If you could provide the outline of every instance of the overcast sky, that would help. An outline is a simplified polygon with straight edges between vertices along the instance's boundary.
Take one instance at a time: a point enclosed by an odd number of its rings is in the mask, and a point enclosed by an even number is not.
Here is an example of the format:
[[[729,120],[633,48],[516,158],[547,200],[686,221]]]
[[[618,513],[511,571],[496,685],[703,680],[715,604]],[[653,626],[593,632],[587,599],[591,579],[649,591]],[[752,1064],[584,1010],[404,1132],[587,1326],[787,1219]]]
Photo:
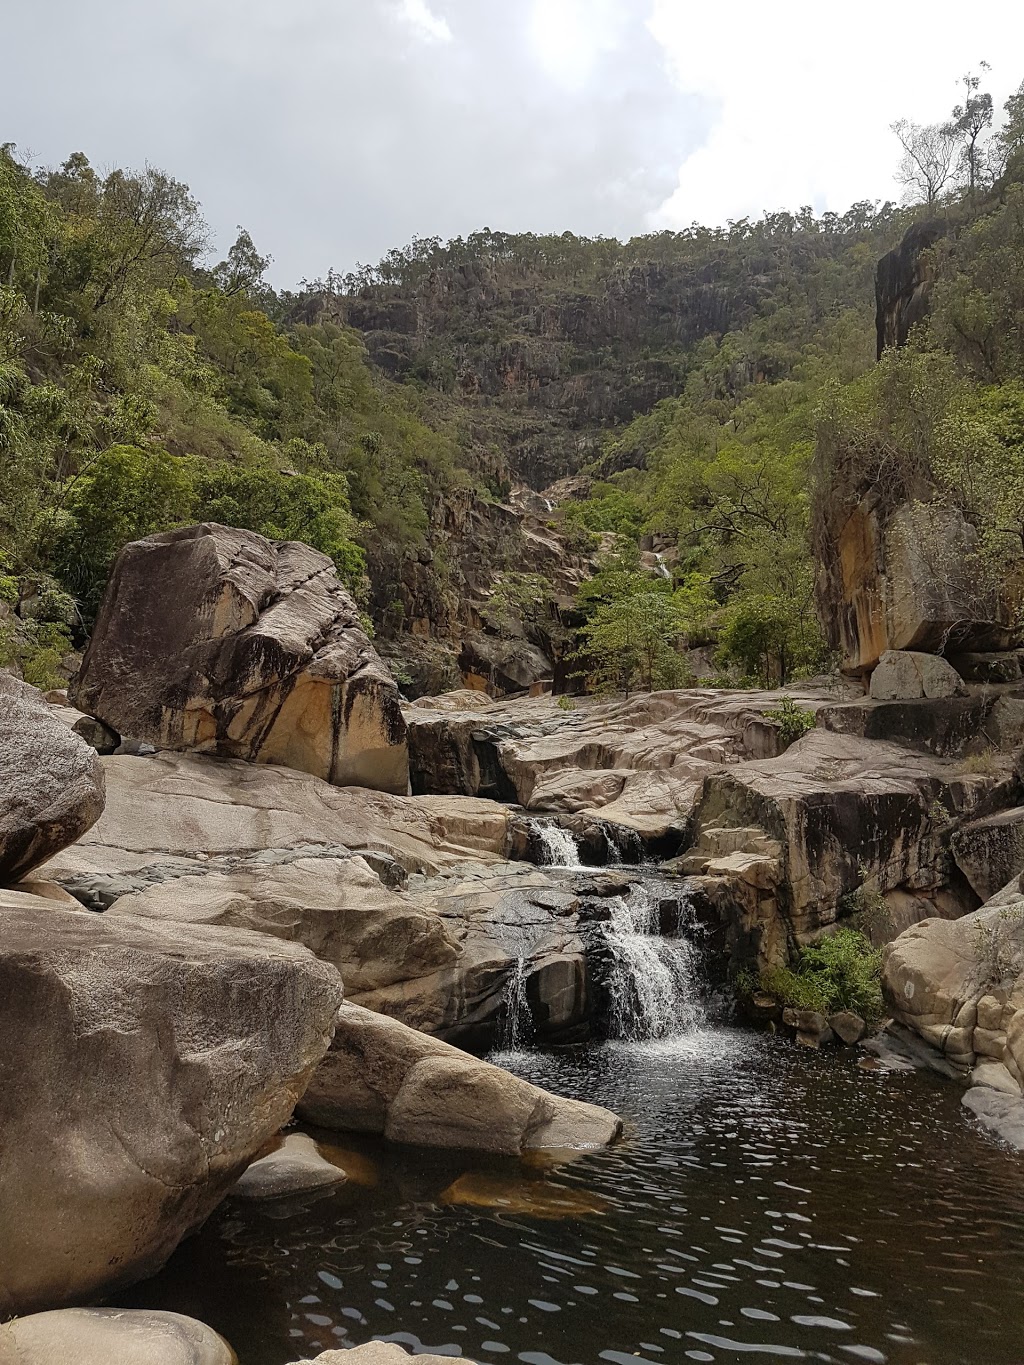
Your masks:
[[[997,0],[966,6],[945,0],[864,0],[853,8],[809,0],[488,0],[4,0],[4,80],[0,90],[0,137],[47,166],[80,149],[100,168],[156,164],[193,186],[222,252],[243,223],[275,262],[270,275],[279,286],[372,260],[415,235],[459,236],[480,227],[622,235],[808,205],[842,211],[855,199],[896,197],[897,148],[888,125],[899,116],[940,119],[956,100],[956,77],[985,58],[993,65],[987,84],[999,102],[1024,79],[1024,2]]]

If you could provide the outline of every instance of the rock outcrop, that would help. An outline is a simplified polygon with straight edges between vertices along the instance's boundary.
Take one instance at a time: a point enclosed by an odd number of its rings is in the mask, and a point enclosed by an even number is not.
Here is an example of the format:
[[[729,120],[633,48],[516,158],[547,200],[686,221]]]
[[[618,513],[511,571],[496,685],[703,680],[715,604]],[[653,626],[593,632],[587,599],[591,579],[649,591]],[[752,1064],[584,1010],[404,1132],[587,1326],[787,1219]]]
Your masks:
[[[928,920],[907,930],[887,948],[882,987],[892,1016],[965,1073],[977,1063],[997,1062],[1012,1079],[1018,1093],[1024,1088],[1024,897],[1016,879],[980,909],[954,921]]]
[[[362,629],[357,609],[327,557],[298,542],[271,542],[257,534],[210,523],[147,537],[126,546],[117,559],[72,696],[73,704],[120,733],[163,749],[189,750],[296,768],[332,782],[402,793],[408,788],[405,732],[395,683]]]
[[[980,564],[978,532],[956,509],[929,502],[930,490],[925,487],[900,496],[874,479],[871,470],[859,469],[853,454],[830,474],[828,495],[819,500],[815,526],[815,552],[819,563],[818,590],[819,612],[830,644],[841,653],[843,670],[855,675],[869,674],[886,650],[952,654],[1010,650],[1018,642],[1009,594],[987,585]]]
[[[649,842],[673,844],[674,851],[691,815],[704,777],[719,766],[777,754],[782,747],[777,726],[763,714],[778,705],[783,695],[812,710],[835,701],[835,695],[809,687],[780,694],[698,689],[639,694],[624,700],[577,699],[565,710],[551,696],[480,705],[462,703],[465,693],[419,700],[407,710],[413,791],[441,791],[515,800],[529,810],[552,812],[581,836],[597,823],[632,831]]]
[[[588,1150],[608,1145],[621,1134],[621,1121],[607,1109],[555,1096],[499,1068],[387,1018],[350,1004],[340,1010],[332,1048],[316,1071],[298,1109],[303,1119],[323,1127],[380,1134],[395,1142],[514,1155],[540,1148]]]
[[[878,262],[875,279],[877,349],[878,359],[886,348],[903,346],[908,341],[911,329],[926,318],[928,311],[928,297],[935,278],[935,270],[928,253],[947,233],[947,225],[940,220],[934,219],[914,224],[908,229],[898,247],[889,252]]]
[[[703,878],[696,889],[718,907],[734,962],[784,963],[795,946],[809,943],[844,914],[870,909],[881,923],[875,928],[881,938],[890,937],[916,920],[935,915],[954,917],[976,908],[978,898],[957,869],[949,848],[950,827],[1014,801],[1019,788],[1010,757],[994,759],[989,772],[976,772],[955,758],[943,759],[900,745],[816,728],[780,757],[730,766],[707,776],[694,817],[694,844],[680,862],[681,870]]]
[[[482,798],[400,797],[353,788],[335,788],[303,772],[165,752],[156,757],[106,757],[108,805],[97,827],[50,862],[44,874],[96,910],[181,927],[212,925],[255,930],[304,944],[340,970],[351,999],[460,1044],[488,1048],[500,1038],[509,974],[520,967],[537,1038],[570,1040],[587,1031],[593,1008],[582,923],[602,911],[609,889],[593,874],[575,876],[509,860],[514,820],[507,808]]]
[[[218,1334],[198,1320],[175,1313],[155,1310],[127,1310],[112,1308],[76,1308],[37,1313],[0,1326],[0,1365],[236,1365],[236,1355]]]
[[[36,690],[0,672],[0,708],[4,717],[0,730],[0,882],[14,883],[87,831],[101,815],[104,803],[104,779],[97,753],[58,720]]]
[[[343,988],[336,972],[304,950],[262,935],[68,910],[34,896],[0,891],[0,1133],[0,1187],[0,1314],[22,1313],[95,1298],[160,1269],[180,1240],[203,1221],[244,1169],[287,1119],[329,1043]]]

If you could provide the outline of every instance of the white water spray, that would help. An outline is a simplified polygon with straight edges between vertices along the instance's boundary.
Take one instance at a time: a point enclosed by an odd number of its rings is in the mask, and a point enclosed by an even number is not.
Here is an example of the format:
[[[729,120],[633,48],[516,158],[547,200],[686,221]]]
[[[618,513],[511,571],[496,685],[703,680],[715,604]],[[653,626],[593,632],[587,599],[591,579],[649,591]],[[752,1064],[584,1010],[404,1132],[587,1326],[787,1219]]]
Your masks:
[[[613,898],[609,903],[612,913],[605,932],[613,963],[608,982],[610,1001],[609,1036],[632,1042],[678,1037],[700,1027],[701,1012],[694,946],[684,938],[665,938],[660,935],[658,906],[643,885],[635,885],[627,896]]]
[[[501,1052],[515,1052],[521,1050],[529,1043],[532,1033],[532,1017],[528,1002],[526,986],[526,957],[521,955],[516,958],[515,966],[507,981],[504,996],[504,1008],[499,1045]]]
[[[576,842],[571,832],[556,823],[537,825],[537,833],[541,848],[541,865],[572,868],[582,867]]]

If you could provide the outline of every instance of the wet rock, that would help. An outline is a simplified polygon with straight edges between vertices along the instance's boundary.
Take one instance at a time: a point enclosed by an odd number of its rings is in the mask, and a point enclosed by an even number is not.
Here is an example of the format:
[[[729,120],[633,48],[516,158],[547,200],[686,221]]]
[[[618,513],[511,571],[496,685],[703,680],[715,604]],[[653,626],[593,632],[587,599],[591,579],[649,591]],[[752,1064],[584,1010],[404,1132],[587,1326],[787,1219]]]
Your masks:
[[[46,873],[91,908],[174,922],[243,927],[302,943],[338,967],[354,1000],[462,1044],[485,1050],[498,1041],[509,975],[522,962],[532,1024],[538,1038],[567,1037],[587,1021],[590,1007],[582,943],[577,932],[577,895],[561,873],[506,861],[510,811],[495,803],[475,798],[407,797],[329,785],[310,775],[272,766],[164,752],[153,758],[106,757],[108,807],[96,828],[49,864]],[[351,847],[366,848],[389,882],[396,864],[410,875],[401,889],[384,884],[364,857],[352,856]]]
[[[321,1127],[382,1134],[393,1141],[426,1146],[449,1147],[514,1155],[535,1148],[591,1149],[611,1144],[621,1132],[621,1121],[606,1109],[554,1096],[492,1065],[395,1021],[350,1004],[340,1010],[333,1045],[315,1074],[298,1108],[302,1118]]]
[[[548,1181],[518,1176],[504,1176],[473,1172],[459,1177],[439,1195],[439,1203],[446,1205],[485,1208],[517,1215],[554,1220],[599,1215],[607,1211],[608,1203],[595,1193],[584,1189],[566,1187]]]
[[[828,1024],[833,1033],[847,1046],[852,1046],[862,1039],[866,1031],[866,1024],[863,1018],[854,1012],[845,1010],[832,1015],[828,1019]]]
[[[783,1010],[782,1020],[786,1026],[795,1030],[797,1043],[812,1048],[817,1048],[832,1041],[832,1034],[829,1024],[824,1015],[815,1010],[787,1008]]]
[[[0,1326],[0,1360],[5,1365],[236,1365],[236,1355],[222,1338],[203,1323],[180,1314],[155,1310],[128,1310],[113,1308],[74,1308],[33,1314]]]
[[[979,1061],[971,1072],[970,1081],[971,1087],[980,1086],[985,1087],[1020,1098],[1021,1094],[1021,1087],[1003,1064],[995,1061]]]
[[[1024,1151],[1024,1102],[1020,1097],[983,1086],[968,1089],[961,1098],[961,1103],[976,1117],[983,1128],[1000,1141],[1017,1151]]]
[[[392,1342],[373,1341],[360,1346],[339,1351],[329,1351],[319,1355],[309,1362],[295,1362],[294,1365],[450,1365],[451,1357],[417,1353],[413,1358],[402,1346]],[[463,1365],[475,1365],[466,1358],[460,1357]]]
[[[55,718],[52,711],[35,689],[0,673],[0,705],[5,721],[0,729],[0,882],[16,882],[85,833],[99,817],[104,807],[104,777],[96,752]]]
[[[306,1134],[292,1133],[284,1137],[276,1148],[251,1164],[231,1189],[231,1196],[246,1200],[263,1200],[294,1196],[346,1183],[346,1172],[323,1157],[316,1142]]]
[[[117,731],[165,749],[197,751],[305,770],[331,782],[405,793],[408,779],[405,731],[396,685],[361,627],[357,608],[327,557],[298,542],[271,542],[258,534],[209,523],[151,536],[124,547],[116,562],[72,696],[75,705]]]
[[[904,700],[920,698],[936,699],[961,695],[967,692],[962,678],[946,660],[935,655],[911,651],[886,650],[870,676],[870,697],[876,700]]]
[[[0,1030],[5,1041],[0,1060],[0,1188],[0,1314],[20,1313],[103,1295],[160,1269],[182,1238],[203,1222],[244,1168],[287,1119],[328,1045],[342,991],[338,973],[300,948],[257,934],[67,911],[49,901],[0,891]]]
[[[1024,807],[1017,806],[986,818],[970,822],[954,831],[950,841],[955,861],[981,900],[987,901],[1024,869]]]

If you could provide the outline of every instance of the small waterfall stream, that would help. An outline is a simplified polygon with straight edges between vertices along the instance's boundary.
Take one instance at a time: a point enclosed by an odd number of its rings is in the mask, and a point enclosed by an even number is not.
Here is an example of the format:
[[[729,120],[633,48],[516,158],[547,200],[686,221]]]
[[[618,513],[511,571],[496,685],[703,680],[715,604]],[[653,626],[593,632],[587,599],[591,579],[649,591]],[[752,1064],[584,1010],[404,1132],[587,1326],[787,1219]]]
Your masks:
[[[604,929],[612,963],[606,984],[609,1000],[609,1037],[635,1042],[672,1038],[696,1030],[703,1021],[697,952],[689,938],[661,936],[659,905],[643,883],[634,885],[627,895],[615,897],[609,902],[611,916]]]
[[[541,865],[571,868],[582,868],[579,852],[576,842],[571,832],[554,822],[537,825],[537,835],[541,846],[542,856]]]
[[[527,995],[526,982],[527,957],[521,954],[516,959],[515,966],[507,981],[504,997],[504,1008],[498,1049],[502,1052],[518,1052],[531,1043],[533,1032],[533,1022]]]

